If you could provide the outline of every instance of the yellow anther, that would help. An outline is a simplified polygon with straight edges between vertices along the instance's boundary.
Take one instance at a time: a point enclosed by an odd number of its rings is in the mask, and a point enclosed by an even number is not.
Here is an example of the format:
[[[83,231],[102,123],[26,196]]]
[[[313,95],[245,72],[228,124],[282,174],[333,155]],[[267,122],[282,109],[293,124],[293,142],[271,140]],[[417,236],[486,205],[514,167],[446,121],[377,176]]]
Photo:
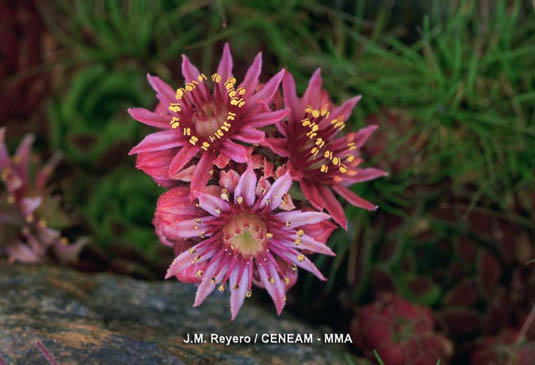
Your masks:
[[[340,163],[340,159],[338,157],[334,157],[332,160],[332,163],[335,165],[339,165]]]
[[[311,106],[307,106],[305,109],[306,114],[307,113],[311,113],[313,110]]]
[[[227,193],[225,192],[224,192],[220,195],[221,199],[222,199],[226,201],[230,200],[229,199],[229,197]]]
[[[252,291],[248,290],[246,293],[246,297],[249,298],[252,296]]]
[[[237,200],[238,204],[242,204],[243,202],[243,197],[239,196],[238,196],[236,200]]]
[[[271,277],[267,280],[272,284],[275,282],[274,278]]]
[[[28,223],[32,223],[34,220],[34,218],[32,214],[28,214],[30,215],[26,216],[26,220]]]
[[[305,258],[306,257],[302,254],[301,254],[297,257],[298,261],[303,262]]]
[[[320,171],[324,173],[327,173],[328,171],[328,166],[324,164],[322,164],[320,168]]]
[[[231,98],[235,97],[237,92],[235,91],[237,90],[231,90],[228,94]]]
[[[312,148],[310,153],[312,154],[316,154],[314,153],[318,152],[318,148],[316,147],[314,147]]]
[[[231,83],[227,81],[225,84],[224,83],[226,89],[229,90],[233,89],[234,85]]]
[[[352,162],[354,159],[355,158],[354,155],[348,155],[346,159],[347,162]]]
[[[196,144],[198,140],[199,139],[195,136],[191,136],[190,140],[189,138],[189,143],[193,145],[197,145]]]
[[[347,173],[347,168],[343,166],[342,165],[339,169],[339,171],[343,174]]]
[[[221,81],[221,77],[218,73],[214,73],[211,77],[211,80],[214,82],[219,83]]]
[[[292,264],[292,269],[293,271],[297,271],[297,267],[296,264]]]
[[[69,242],[67,238],[63,237],[60,239],[60,243],[63,245],[68,245]]]
[[[268,231],[265,235],[265,237],[269,240],[273,238],[273,234],[269,232]]]
[[[319,130],[319,126],[317,124],[313,124],[315,125],[311,126],[312,131],[315,132]]]
[[[302,121],[302,125],[306,127],[306,126],[310,125],[310,120],[308,119],[303,119]]]
[[[331,122],[330,121],[331,125],[333,125],[339,122],[337,118],[334,118]]]
[[[198,278],[200,278],[202,276],[203,272],[203,270],[199,270],[197,271],[195,276]]]
[[[191,130],[188,126],[187,128],[184,128],[183,133],[183,135],[189,135],[187,136],[191,135]]]
[[[219,138],[223,136],[225,134],[220,130],[222,129],[218,129],[216,132],[216,133]]]
[[[290,279],[288,277],[284,277],[284,281],[286,285],[289,285],[290,283]]]
[[[246,93],[246,89],[242,87],[241,87],[237,90],[239,94],[240,95],[244,95]]]
[[[181,100],[184,94],[184,89],[182,88],[180,88],[176,90],[176,94],[175,95],[176,99]]]
[[[322,138],[318,138],[315,143],[318,147],[319,146],[322,144],[323,140]]]
[[[314,118],[318,118],[320,115],[320,111],[318,110],[314,110],[312,111],[312,115]]]
[[[202,82],[207,79],[205,75],[204,74],[200,74],[198,77],[198,79],[201,83]]]
[[[40,226],[38,227],[45,228],[46,228],[47,224],[46,220],[42,219],[40,219],[38,225]]]
[[[245,105],[245,101],[241,100],[238,105],[239,108],[243,107]]]
[[[206,141],[205,140],[202,144],[202,148],[206,150],[210,147],[210,144]]]
[[[304,235],[304,230],[302,229],[300,229],[296,232],[299,237],[300,237]]]
[[[210,280],[211,282],[211,284],[216,284],[216,278],[214,277]]]
[[[194,262],[199,262],[201,258],[201,256],[199,255],[197,255],[194,260],[196,261]]]
[[[297,246],[301,244],[301,239],[297,238],[295,241],[295,245]]]
[[[225,286],[224,285],[220,285],[218,288],[219,293],[220,292],[223,292],[225,290]]]
[[[235,77],[232,77],[228,79],[228,82],[232,83],[234,85],[237,81]]]
[[[324,116],[327,114],[328,110],[326,108],[322,108],[324,109],[321,109],[321,115]]]
[[[176,113],[181,111],[181,107],[179,103],[170,103],[168,109],[171,111]]]
[[[189,253],[192,254],[194,254],[196,251],[196,249],[192,247],[192,248],[189,249]]]

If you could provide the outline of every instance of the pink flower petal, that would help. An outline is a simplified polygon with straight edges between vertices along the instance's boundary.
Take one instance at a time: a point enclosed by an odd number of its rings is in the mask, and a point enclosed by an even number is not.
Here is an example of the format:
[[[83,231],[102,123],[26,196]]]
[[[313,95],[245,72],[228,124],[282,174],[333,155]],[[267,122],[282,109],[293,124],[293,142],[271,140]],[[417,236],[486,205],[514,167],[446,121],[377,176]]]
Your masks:
[[[202,191],[206,185],[210,178],[210,171],[213,165],[214,156],[211,151],[205,151],[202,155],[199,161],[196,166],[195,170],[193,174],[191,185],[192,194],[198,191]]]
[[[269,190],[262,199],[260,204],[260,208],[263,208],[269,202],[270,209],[273,210],[279,207],[282,201],[283,196],[287,193],[291,186],[292,182],[290,175],[287,173],[275,181]]]
[[[148,81],[152,87],[157,93],[157,98],[163,103],[168,105],[170,103],[175,101],[175,91],[169,85],[164,82],[158,77],[147,74]]]
[[[257,113],[252,117],[247,120],[247,125],[251,127],[260,128],[277,123],[285,117],[291,110],[287,108],[285,109],[271,112]]]
[[[353,177],[348,177],[344,179],[344,182],[347,181],[351,183],[358,183],[373,180],[380,177],[386,176],[389,174],[388,173],[382,170],[374,168],[366,168],[364,169],[357,169],[357,175]]]
[[[256,129],[249,127],[243,127],[238,133],[233,135],[232,138],[242,142],[254,144],[256,143],[260,143],[264,140],[265,136],[265,133]]]
[[[361,129],[355,133],[353,140],[357,149],[363,146],[369,138],[371,135],[378,127],[377,125],[371,125]]]
[[[172,118],[168,115],[164,115],[152,112],[146,109],[142,108],[129,108],[128,112],[132,118],[144,124],[154,127],[162,129],[170,129],[172,128],[169,123]]]
[[[146,152],[159,151],[177,147],[185,145],[187,143],[182,137],[180,132],[173,130],[168,130],[166,131],[156,132],[148,135],[137,145],[129,152],[129,156],[130,155],[142,152]]]
[[[238,201],[239,198],[243,198],[246,205],[250,207],[254,204],[255,200],[255,192],[257,180],[256,174],[254,172],[252,166],[249,165],[245,172],[242,175],[234,192],[234,200],[235,204],[239,204]]]
[[[347,230],[347,219],[343,208],[331,191],[331,190],[324,185],[319,185],[319,193],[325,201],[325,208],[333,218],[335,222],[337,222],[343,229]]]
[[[152,178],[157,183],[168,188],[172,186],[173,182],[168,175],[169,165],[176,154],[176,152],[173,148],[169,150],[140,153],[137,155],[136,168],[144,172]]]
[[[168,279],[174,276],[180,275],[180,273],[188,268],[193,265],[196,265],[209,259],[213,257],[215,253],[214,251],[206,248],[201,249],[200,246],[206,247],[206,241],[210,240],[212,239],[208,239],[197,244],[189,249],[185,250],[173,260],[172,264],[169,267],[166,274],[165,279]]]
[[[283,251],[277,248],[272,248],[272,251],[278,255],[284,258],[307,271],[313,274],[321,280],[326,282],[326,279],[314,264],[303,254],[293,249]]]
[[[315,208],[320,211],[324,210],[325,204],[324,200],[319,193],[317,185],[308,181],[303,179],[304,180],[300,180],[300,187],[305,197],[311,204]]]
[[[235,170],[231,169],[227,171],[224,171],[224,170],[220,172],[220,176],[219,185],[226,189],[232,193],[233,193],[238,183],[240,176]]]
[[[347,120],[351,114],[354,107],[360,100],[362,96],[358,95],[346,101],[340,106],[336,108],[330,113],[329,117],[322,120],[319,124],[320,128],[324,128],[330,124],[332,120],[341,116],[345,120]]]
[[[32,214],[40,205],[42,201],[41,197],[39,196],[35,196],[37,197],[31,197],[23,198],[20,203],[20,209],[24,216],[28,216]]]
[[[218,155],[214,161],[214,165],[218,167],[220,169],[224,169],[230,161],[230,158],[227,156],[223,154],[218,154]]]
[[[197,195],[199,199],[199,203],[200,207],[209,213],[214,216],[220,216],[221,212],[228,211],[230,208],[229,204],[223,200],[213,195],[201,192],[200,191]]]
[[[281,314],[285,304],[285,288],[280,279],[280,277],[277,271],[270,262],[265,263],[257,262],[257,269],[263,284],[266,289],[273,300],[276,307],[277,314],[280,315]],[[269,280],[271,279],[273,283]]]
[[[291,73],[287,72],[284,76],[282,83],[283,94],[284,100],[284,106],[291,108],[290,120],[295,122],[301,120],[305,109],[301,108],[299,99],[297,96],[296,91],[295,82]]]
[[[273,152],[282,157],[289,157],[289,152],[287,148],[287,140],[282,138],[265,138],[264,142],[262,142],[262,145],[269,147]]]
[[[169,166],[168,174],[170,178],[176,178],[176,176],[182,169],[185,166],[197,155],[200,150],[200,148],[196,146],[191,146],[187,145],[182,147],[178,153],[174,157],[171,162]]]
[[[276,92],[284,75],[285,70],[283,69],[269,80],[260,91],[251,96],[247,101],[245,106],[248,111],[255,109],[260,105],[260,101],[269,104]]]
[[[251,65],[248,69],[245,76],[243,82],[239,85],[246,90],[246,95],[251,95],[255,90],[258,84],[259,77],[261,72],[262,64],[262,56],[261,52],[259,52]]]
[[[186,55],[182,55],[182,73],[184,77],[186,82],[196,81],[198,82],[198,78],[200,74],[199,70],[192,64]],[[199,82],[197,87],[201,92],[203,96],[207,96],[208,92],[205,83]]]
[[[19,161],[15,164],[15,168],[19,173],[21,177],[25,184],[29,183],[28,182],[28,165],[32,147],[35,138],[32,134],[27,134],[20,143],[17,148],[15,155],[18,160]]]
[[[218,283],[222,280],[226,273],[226,267],[223,267],[219,272],[215,278],[216,283],[212,283],[212,279],[215,273],[220,269],[220,265],[224,265],[224,259],[219,258],[214,261],[211,261],[206,271],[203,275],[202,280],[197,290],[195,299],[193,307],[198,307],[205,299],[214,289]]]
[[[321,108],[321,105],[318,104],[321,99],[322,84],[321,69],[317,68],[309,81],[309,82],[301,101],[301,109],[303,109],[309,105],[315,108]]]
[[[249,270],[246,264],[242,263],[241,265],[245,266],[243,269],[242,275],[239,283],[236,281],[238,280],[239,268],[235,268],[230,275],[229,281],[231,294],[230,302],[231,310],[231,320],[235,319],[244,301],[249,285],[248,280],[249,276],[248,271]]]
[[[279,213],[275,215],[279,221],[283,222],[288,228],[294,228],[299,227],[303,225],[317,223],[330,218],[331,217],[327,214],[319,212],[305,212],[300,210],[296,210],[291,212],[285,212]]]
[[[234,161],[240,163],[244,163],[248,162],[250,153],[248,148],[233,142],[227,139],[222,144],[220,148],[220,152],[223,153]]]
[[[60,153],[55,153],[37,173],[36,176],[36,187],[41,188],[45,187],[48,182],[48,180],[52,174],[53,171],[60,162],[62,158]]]
[[[211,226],[203,222],[203,218],[196,218],[194,219],[185,220],[179,221],[173,221],[169,222],[164,226],[162,228],[163,233],[169,238],[174,239],[187,238],[196,237],[200,237],[203,232],[206,234],[206,232]]]
[[[379,207],[360,197],[351,191],[346,187],[340,184],[334,184],[331,188],[354,206],[369,210],[375,210]]]
[[[217,69],[217,73],[221,76],[222,80],[221,84],[224,88],[223,83],[228,80],[227,79],[231,77],[232,73],[233,64],[232,57],[229,45],[228,43],[225,43],[222,56],[219,64]]]
[[[324,243],[319,242],[307,235],[297,236],[299,235],[295,234],[290,237],[295,244],[297,239],[299,243],[298,248],[301,249],[305,249],[313,252],[331,256],[336,256],[336,254]]]

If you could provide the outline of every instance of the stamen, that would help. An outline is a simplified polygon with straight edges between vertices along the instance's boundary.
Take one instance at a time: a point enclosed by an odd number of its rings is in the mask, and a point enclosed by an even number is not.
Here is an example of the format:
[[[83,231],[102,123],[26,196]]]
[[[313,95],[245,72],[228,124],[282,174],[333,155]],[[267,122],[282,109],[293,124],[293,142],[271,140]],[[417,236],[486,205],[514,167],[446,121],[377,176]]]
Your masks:
[[[301,254],[297,257],[298,261],[303,262],[305,258],[303,254]]]

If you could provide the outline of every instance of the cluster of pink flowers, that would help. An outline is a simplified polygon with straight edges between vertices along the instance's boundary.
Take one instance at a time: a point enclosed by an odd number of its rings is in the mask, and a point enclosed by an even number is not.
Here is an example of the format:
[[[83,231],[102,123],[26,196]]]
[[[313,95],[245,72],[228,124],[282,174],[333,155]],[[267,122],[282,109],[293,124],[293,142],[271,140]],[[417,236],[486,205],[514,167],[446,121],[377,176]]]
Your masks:
[[[14,155],[10,157],[5,142],[5,129],[0,127],[0,192],[0,257],[7,257],[12,262],[34,263],[42,261],[51,252],[62,262],[72,262],[76,260],[81,249],[88,242],[84,238],[77,240],[74,244],[70,244],[67,238],[61,236],[61,232],[49,225],[49,217],[55,217],[58,213],[54,211],[58,205],[56,200],[50,194],[47,184],[55,166],[59,161],[59,156],[55,154],[33,177],[30,173],[30,161],[32,144],[34,139],[33,135],[26,135],[19,145]]]
[[[204,75],[183,55],[182,72],[185,79],[185,85],[175,90],[158,78],[149,75],[148,80],[156,92],[159,103],[154,111],[138,108],[129,109],[129,113],[135,120],[161,130],[145,137],[130,153],[137,154],[136,166],[153,178],[155,182],[169,189],[159,198],[153,223],[161,242],[173,248],[177,256],[169,268],[166,278],[175,277],[180,281],[199,284],[194,305],[198,306],[217,287],[222,293],[228,286],[232,319],[236,317],[245,298],[251,296],[253,285],[267,289],[280,315],[285,303],[287,290],[297,281],[297,267],[311,272],[321,280],[325,278],[307,256],[316,253],[335,256],[325,242],[336,226],[331,219],[347,230],[347,221],[342,207],[332,192],[335,192],[355,206],[374,211],[376,206],[353,193],[346,186],[384,176],[386,172],[372,168],[361,168],[362,159],[359,150],[377,126],[371,126],[346,134],[341,133],[359,97],[352,98],[339,106],[334,106],[323,89],[319,70],[314,73],[303,96],[297,97],[293,77],[284,69],[265,83],[259,83],[262,61],[261,54],[257,55],[240,84],[232,73],[233,63],[228,43],[226,44],[217,71],[209,77]],[[282,82],[282,98],[278,91]]]

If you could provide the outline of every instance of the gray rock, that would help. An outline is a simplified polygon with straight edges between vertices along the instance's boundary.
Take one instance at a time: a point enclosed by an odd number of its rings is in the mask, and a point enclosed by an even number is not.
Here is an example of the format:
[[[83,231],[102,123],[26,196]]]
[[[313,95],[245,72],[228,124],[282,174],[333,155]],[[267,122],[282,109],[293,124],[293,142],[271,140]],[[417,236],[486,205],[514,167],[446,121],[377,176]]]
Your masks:
[[[195,286],[173,282],[145,282],[107,274],[86,274],[63,268],[44,266],[23,266],[0,264],[0,357],[7,364],[48,364],[34,343],[38,339],[60,364],[356,364],[361,362],[350,353],[345,345],[325,344],[321,340],[326,329],[314,330],[285,313],[280,317],[274,316],[274,309],[268,310],[249,300],[245,302],[237,319],[231,323],[227,293],[214,293],[198,308],[192,308]],[[313,334],[314,344],[288,344],[260,343],[261,335],[271,333]],[[259,336],[257,344],[216,344],[209,340],[211,334],[224,335],[236,335]],[[206,343],[184,344],[184,337],[195,333],[204,335]]]

